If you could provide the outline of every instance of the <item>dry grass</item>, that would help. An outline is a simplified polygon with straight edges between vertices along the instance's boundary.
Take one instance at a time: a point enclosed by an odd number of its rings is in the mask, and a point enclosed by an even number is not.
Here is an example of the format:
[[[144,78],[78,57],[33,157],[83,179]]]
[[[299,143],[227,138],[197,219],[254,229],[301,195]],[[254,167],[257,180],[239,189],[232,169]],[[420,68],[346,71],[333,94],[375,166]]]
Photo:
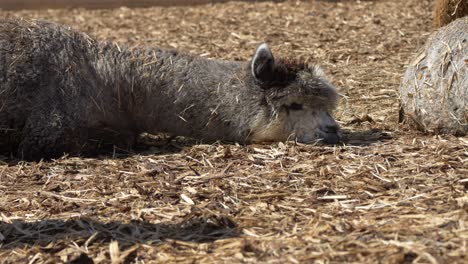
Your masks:
[[[327,69],[333,81],[342,88],[343,99],[337,115],[347,133],[346,146],[319,146],[282,143],[243,146],[224,144],[205,145],[179,138],[169,143],[146,138],[154,146],[133,154],[115,152],[107,157],[83,158],[64,158],[49,162],[27,163],[5,160],[0,169],[0,209],[2,220],[0,227],[0,259],[4,262],[54,263],[61,262],[88,263],[214,262],[291,263],[324,262],[371,263],[463,263],[467,260],[468,154],[468,138],[422,134],[398,124],[397,90],[406,64],[428,36],[431,25],[431,1],[397,0],[393,1],[296,2],[274,3],[230,3],[219,5],[144,9],[27,11],[14,13],[26,17],[40,17],[72,25],[101,39],[111,39],[133,45],[153,45],[176,48],[205,56],[230,59],[248,59],[259,42],[268,41],[277,53],[319,61]]]

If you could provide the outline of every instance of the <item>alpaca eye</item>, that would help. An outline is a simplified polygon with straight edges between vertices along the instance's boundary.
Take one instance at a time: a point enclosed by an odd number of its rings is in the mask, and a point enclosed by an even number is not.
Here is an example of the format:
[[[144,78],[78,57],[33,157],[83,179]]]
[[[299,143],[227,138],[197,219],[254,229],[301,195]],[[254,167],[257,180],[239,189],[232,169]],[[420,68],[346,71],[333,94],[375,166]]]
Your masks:
[[[296,110],[301,110],[303,109],[303,105],[301,104],[295,103],[293,103],[289,105],[288,108],[289,110],[298,111]]]

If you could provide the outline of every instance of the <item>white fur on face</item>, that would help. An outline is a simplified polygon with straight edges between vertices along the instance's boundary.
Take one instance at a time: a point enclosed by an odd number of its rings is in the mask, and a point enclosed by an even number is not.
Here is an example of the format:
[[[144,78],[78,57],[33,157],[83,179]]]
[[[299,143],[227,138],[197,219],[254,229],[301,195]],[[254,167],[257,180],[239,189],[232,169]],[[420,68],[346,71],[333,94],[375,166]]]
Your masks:
[[[270,120],[263,115],[259,115],[253,127],[254,128],[250,136],[250,141],[257,142],[283,141],[291,139],[295,139],[299,142],[306,143],[311,143],[329,136],[335,136],[339,137],[339,131],[330,133],[326,131],[327,127],[338,127],[338,125],[328,112],[307,108],[301,110],[289,111],[289,114],[284,112],[280,113],[275,119]]]
[[[305,109],[303,110],[290,112],[289,117],[287,121],[289,124],[293,135],[298,142],[306,143],[310,143],[337,133],[327,131],[327,128],[332,127],[338,128],[338,125],[334,119],[325,111],[316,110],[312,109]]]
[[[253,122],[251,126],[252,130],[250,135],[248,141],[255,142],[263,142],[286,141],[290,133],[289,132],[284,125],[284,117],[277,114],[273,120],[266,116],[265,112],[257,114],[257,118]]]

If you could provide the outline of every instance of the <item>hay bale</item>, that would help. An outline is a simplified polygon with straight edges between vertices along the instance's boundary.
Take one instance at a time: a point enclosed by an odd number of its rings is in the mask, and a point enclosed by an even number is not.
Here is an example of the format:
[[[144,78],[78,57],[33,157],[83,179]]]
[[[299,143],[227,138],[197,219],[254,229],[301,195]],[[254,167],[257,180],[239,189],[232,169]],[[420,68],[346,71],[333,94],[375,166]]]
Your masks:
[[[436,28],[441,27],[448,24],[458,18],[460,18],[468,15],[468,0],[436,0],[434,11],[434,16],[433,23]]]
[[[466,135],[468,130],[468,109],[467,105],[468,97],[468,16],[455,21],[432,34],[425,45],[408,67],[403,79],[400,89],[401,97],[401,113],[400,120],[411,120],[420,130],[438,133],[448,133],[458,135]]]

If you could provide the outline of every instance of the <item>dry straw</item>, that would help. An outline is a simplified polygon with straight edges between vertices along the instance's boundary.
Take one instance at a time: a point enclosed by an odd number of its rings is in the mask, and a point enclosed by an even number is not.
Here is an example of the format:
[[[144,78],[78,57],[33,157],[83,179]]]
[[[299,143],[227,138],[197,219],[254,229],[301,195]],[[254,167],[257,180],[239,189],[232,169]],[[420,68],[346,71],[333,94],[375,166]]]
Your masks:
[[[405,66],[427,39],[431,28],[431,1],[411,0],[390,1],[292,1],[281,3],[231,3],[216,5],[144,9],[27,11],[12,13],[19,16],[44,18],[71,25],[101,39],[109,39],[132,45],[153,45],[178,49],[204,56],[229,59],[248,59],[259,42],[266,41],[282,55],[317,61],[324,66],[343,96],[337,116],[346,131],[347,140],[344,146],[301,145],[293,143],[242,146],[231,144],[206,145],[178,138],[170,142],[145,137],[147,149],[131,154],[116,150],[114,157],[65,157],[51,162],[19,163],[5,159],[0,167],[0,261],[8,263],[127,263],[224,263],[344,263],[463,263],[467,260],[468,141],[466,137],[436,136],[415,131],[398,124],[398,90]]]

